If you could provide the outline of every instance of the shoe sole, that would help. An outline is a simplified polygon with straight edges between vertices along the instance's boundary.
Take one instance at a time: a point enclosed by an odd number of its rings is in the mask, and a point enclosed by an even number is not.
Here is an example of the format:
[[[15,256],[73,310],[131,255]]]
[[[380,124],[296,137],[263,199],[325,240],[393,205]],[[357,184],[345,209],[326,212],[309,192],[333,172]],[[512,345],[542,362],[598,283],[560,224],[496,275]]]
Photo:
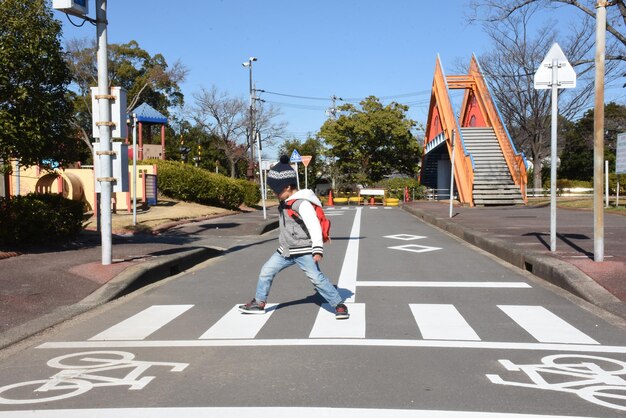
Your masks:
[[[342,315],[337,315],[336,314],[335,319],[340,320],[342,320],[349,319],[350,315],[348,314],[340,314]]]
[[[244,314],[265,314],[265,311],[263,310],[257,310],[251,311],[253,310],[247,310],[240,308],[238,308],[239,312],[243,313]]]

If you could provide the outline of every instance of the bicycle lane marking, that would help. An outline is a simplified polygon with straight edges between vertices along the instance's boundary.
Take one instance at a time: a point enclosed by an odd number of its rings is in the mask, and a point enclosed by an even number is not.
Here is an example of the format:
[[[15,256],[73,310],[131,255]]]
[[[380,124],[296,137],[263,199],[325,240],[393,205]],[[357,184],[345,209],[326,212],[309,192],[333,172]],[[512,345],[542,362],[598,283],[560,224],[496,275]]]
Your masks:
[[[51,402],[81,395],[97,387],[120,386],[128,386],[128,390],[141,390],[153,380],[156,376],[141,376],[153,366],[168,367],[170,372],[181,372],[190,364],[186,363],[143,361],[135,360],[135,354],[122,351],[91,351],[62,355],[49,360],[47,366],[61,370],[49,378],[30,381],[25,381],[0,387],[0,404],[15,405],[20,405]],[[113,377],[109,372],[129,369],[123,377]],[[31,386],[35,388],[30,392],[23,389]],[[24,391],[34,398],[29,398],[24,395],[20,396]],[[67,362],[68,358],[74,361]]]

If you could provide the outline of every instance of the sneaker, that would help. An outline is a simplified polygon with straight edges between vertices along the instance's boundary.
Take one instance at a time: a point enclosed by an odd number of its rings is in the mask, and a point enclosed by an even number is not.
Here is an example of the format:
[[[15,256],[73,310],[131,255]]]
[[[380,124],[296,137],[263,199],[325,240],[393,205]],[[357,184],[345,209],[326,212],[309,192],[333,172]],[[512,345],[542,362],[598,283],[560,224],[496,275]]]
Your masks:
[[[244,305],[240,305],[238,308],[239,311],[246,314],[264,314],[265,312],[265,302],[257,302],[255,298],[252,301]]]
[[[336,306],[335,311],[335,318],[339,320],[340,319],[348,319],[350,315],[349,314],[348,309],[345,304],[341,303]]]

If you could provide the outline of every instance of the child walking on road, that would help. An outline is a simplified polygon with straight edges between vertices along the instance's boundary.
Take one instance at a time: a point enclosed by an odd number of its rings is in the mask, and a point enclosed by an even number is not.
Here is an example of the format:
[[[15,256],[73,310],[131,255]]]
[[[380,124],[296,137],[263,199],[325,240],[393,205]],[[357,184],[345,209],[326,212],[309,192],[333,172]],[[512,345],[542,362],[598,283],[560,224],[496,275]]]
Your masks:
[[[282,270],[294,264],[298,265],[309,279],[317,291],[335,310],[335,319],[345,319],[349,318],[348,310],[337,290],[326,276],[321,271],[318,264],[323,258],[323,242],[321,225],[317,217],[314,205],[321,206],[321,202],[311,190],[306,189],[298,191],[296,173],[289,164],[289,157],[283,155],[279,162],[268,172],[267,183],[277,196],[280,202],[279,207],[279,248],[262,267],[258,280],[255,297],[250,303],[239,306],[239,311],[246,314],[265,314],[265,306],[274,277]],[[292,217],[288,214],[290,208],[296,214]],[[285,201],[295,201],[289,208]]]

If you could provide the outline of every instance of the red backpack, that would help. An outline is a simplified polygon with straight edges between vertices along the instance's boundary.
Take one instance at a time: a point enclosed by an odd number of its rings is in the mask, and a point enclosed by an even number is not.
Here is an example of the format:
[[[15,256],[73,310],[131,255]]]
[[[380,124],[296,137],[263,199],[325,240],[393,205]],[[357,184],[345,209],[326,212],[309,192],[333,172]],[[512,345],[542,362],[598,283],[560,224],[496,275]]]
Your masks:
[[[326,216],[322,207],[315,204],[309,202],[314,208],[321,227],[322,233],[323,243],[330,241],[330,232],[331,222]],[[304,224],[296,210],[292,209],[292,206],[299,200],[305,200],[303,199],[294,199],[285,202],[288,215],[291,217],[304,227]]]

